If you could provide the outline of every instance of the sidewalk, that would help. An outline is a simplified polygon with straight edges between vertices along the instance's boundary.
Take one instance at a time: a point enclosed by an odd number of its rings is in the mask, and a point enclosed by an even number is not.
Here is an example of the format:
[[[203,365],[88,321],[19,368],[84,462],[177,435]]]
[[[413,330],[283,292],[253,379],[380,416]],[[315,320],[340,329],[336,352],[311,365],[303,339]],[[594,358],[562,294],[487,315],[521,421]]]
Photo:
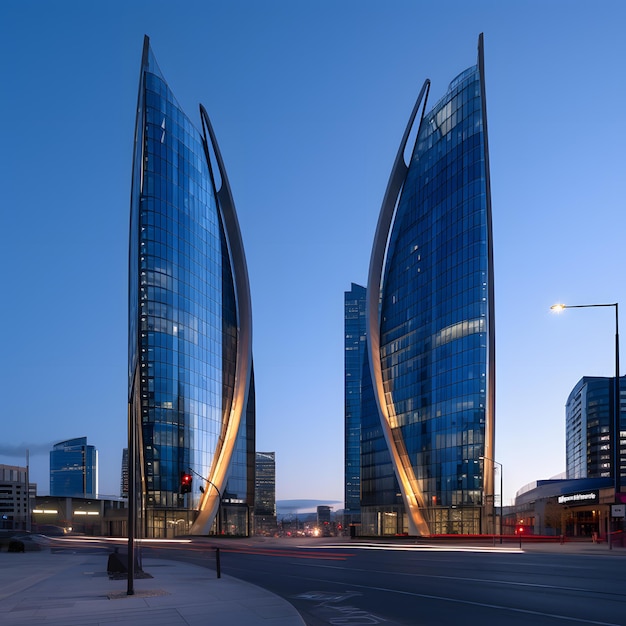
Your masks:
[[[536,552],[558,554],[582,554],[602,556],[617,556],[626,557],[626,549],[619,545],[614,545],[610,547],[606,542],[593,543],[590,539],[589,541],[566,541],[562,544],[558,543],[543,543],[539,542],[535,543],[531,541],[522,542],[522,550],[529,552]]]
[[[221,624],[232,626],[304,626],[304,621],[293,606],[281,598],[261,588],[228,576],[217,579],[213,570],[170,560],[144,559],[142,569],[153,577],[133,580],[135,595],[127,596],[127,580],[110,580],[106,572],[108,555],[102,552],[89,554],[54,553],[47,549],[38,552],[0,553],[0,623],[4,626],[13,626],[38,623],[47,626],[69,626],[140,625],[161,626]]]

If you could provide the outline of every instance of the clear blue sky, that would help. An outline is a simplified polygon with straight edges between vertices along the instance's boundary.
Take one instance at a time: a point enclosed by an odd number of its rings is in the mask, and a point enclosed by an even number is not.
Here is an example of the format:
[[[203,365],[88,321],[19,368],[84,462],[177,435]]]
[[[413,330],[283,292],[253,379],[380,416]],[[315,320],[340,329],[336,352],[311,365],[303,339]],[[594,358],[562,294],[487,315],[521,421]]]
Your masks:
[[[484,32],[495,248],[497,367],[496,459],[504,465],[505,503],[525,484],[565,470],[564,402],[581,375],[613,375],[613,310],[597,309],[551,314],[548,307],[558,300],[573,304],[623,301],[626,145],[626,3],[619,0],[455,1],[229,1],[3,1],[0,5],[1,139],[0,263],[2,292],[1,413],[0,463],[23,464],[25,447],[31,450],[32,477],[43,494],[48,490],[48,450],[53,442],[85,435],[100,451],[101,493],[119,493],[121,451],[126,442],[127,356],[127,243],[133,128],[143,34],[148,34],[162,71],[187,114],[194,119],[201,101],[212,118],[231,182],[247,254],[253,299],[258,451],[277,451],[277,497],[343,500],[343,293],[353,281],[365,285],[376,219],[397,147],[423,79],[432,78],[431,103],[441,96],[456,73],[475,63],[478,33]]]

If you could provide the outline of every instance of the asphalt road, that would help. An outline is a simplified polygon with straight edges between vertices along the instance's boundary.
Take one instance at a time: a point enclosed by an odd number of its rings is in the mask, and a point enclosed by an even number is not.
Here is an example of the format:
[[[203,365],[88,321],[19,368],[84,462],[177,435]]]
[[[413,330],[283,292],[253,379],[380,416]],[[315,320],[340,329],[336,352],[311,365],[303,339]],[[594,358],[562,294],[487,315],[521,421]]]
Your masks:
[[[433,625],[483,624],[512,626],[572,624],[626,625],[626,556],[521,552],[514,546],[474,548],[418,546],[413,544],[387,546],[327,543],[322,540],[302,541],[291,539],[260,542],[235,541],[219,543],[222,572],[259,585],[285,598],[293,604],[310,626],[375,624],[420,626]],[[207,563],[213,559],[206,547],[197,544],[181,558]]]

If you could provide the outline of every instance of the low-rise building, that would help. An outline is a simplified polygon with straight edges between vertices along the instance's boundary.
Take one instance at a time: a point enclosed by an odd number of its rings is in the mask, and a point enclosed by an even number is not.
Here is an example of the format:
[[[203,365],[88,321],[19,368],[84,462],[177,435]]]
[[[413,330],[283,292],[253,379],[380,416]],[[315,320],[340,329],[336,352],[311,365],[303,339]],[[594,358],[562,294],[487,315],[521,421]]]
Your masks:
[[[44,534],[82,534],[94,536],[126,536],[128,513],[126,499],[99,499],[45,496],[37,496],[32,512],[32,530]]]
[[[37,485],[28,481],[28,468],[24,467],[7,465],[0,465],[0,529],[5,530],[30,530],[30,518],[28,512],[36,496]]]
[[[515,506],[509,509],[506,516],[509,529],[516,533],[535,535],[562,536],[570,538],[596,538],[606,541],[609,530],[614,534],[622,527],[624,518],[618,516],[620,503],[616,497],[612,478],[586,478],[584,479],[553,479],[536,481],[519,490],[515,499]]]

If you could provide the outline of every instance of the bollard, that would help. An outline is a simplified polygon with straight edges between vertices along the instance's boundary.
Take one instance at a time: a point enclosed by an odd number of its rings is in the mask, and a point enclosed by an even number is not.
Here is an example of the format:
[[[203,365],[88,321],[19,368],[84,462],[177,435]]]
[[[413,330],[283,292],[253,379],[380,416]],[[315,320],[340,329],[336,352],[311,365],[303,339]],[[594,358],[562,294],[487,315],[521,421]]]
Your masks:
[[[216,568],[217,578],[221,578],[221,574],[220,553],[220,548],[216,546],[215,550],[216,554]]]

